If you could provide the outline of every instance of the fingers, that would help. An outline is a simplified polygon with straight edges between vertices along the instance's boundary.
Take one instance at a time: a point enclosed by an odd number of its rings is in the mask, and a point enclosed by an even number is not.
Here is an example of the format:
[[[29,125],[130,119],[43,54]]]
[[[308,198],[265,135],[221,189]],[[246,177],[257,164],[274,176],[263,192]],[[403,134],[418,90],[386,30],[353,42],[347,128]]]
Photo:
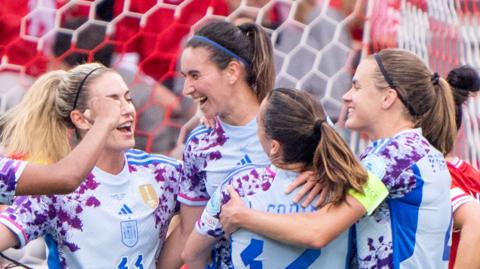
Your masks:
[[[301,186],[307,182],[309,178],[312,178],[313,176],[313,172],[309,171],[301,173],[292,183],[290,183],[286,190],[286,194],[288,194],[300,186]]]
[[[325,204],[326,199],[328,191],[327,188],[322,188],[320,194],[319,199],[315,202],[314,207],[316,207],[316,208],[324,206]]]
[[[232,200],[236,200],[241,199],[239,195],[235,189],[234,190],[233,186],[229,185],[230,186],[227,186],[228,193],[229,193],[231,201]]]
[[[203,115],[200,119],[200,123],[204,125],[208,128],[214,128],[215,124],[215,118],[208,118],[204,116]]]
[[[305,197],[306,194],[310,192],[315,185],[315,182],[311,181],[307,181],[301,188],[299,192],[296,194],[292,200],[293,200],[293,202],[297,203]]]
[[[312,202],[317,196],[321,191],[322,189],[320,185],[321,184],[316,183],[315,184],[311,190],[308,194],[307,198],[306,198],[302,204],[302,207],[306,208],[306,207],[312,203]]]

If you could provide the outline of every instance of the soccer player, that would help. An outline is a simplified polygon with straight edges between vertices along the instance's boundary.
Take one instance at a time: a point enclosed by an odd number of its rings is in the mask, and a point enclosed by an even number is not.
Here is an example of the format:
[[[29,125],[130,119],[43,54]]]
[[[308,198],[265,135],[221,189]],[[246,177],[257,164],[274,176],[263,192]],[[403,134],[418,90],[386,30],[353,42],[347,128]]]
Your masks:
[[[454,219],[454,227],[452,239],[451,255],[449,265],[449,269],[476,268],[480,268],[480,232],[478,228],[480,225],[480,207],[478,200],[480,197],[480,173],[469,164],[450,153],[447,157],[447,163],[452,179],[451,199]],[[456,112],[456,124],[457,130],[460,129],[462,122],[462,107],[469,97],[474,95],[480,90],[480,80],[476,70],[468,66],[461,66],[450,71],[447,76],[447,80],[452,88],[454,93]]]
[[[92,126],[92,119],[89,114],[88,99],[103,95],[120,103],[119,118],[115,128],[109,134],[104,150],[100,152],[96,165],[84,182],[72,194],[47,196],[23,197],[16,199],[14,204],[0,215],[0,251],[13,246],[22,247],[27,242],[41,236],[45,237],[48,247],[48,264],[50,268],[155,268],[156,258],[165,237],[170,219],[176,210],[177,204],[175,196],[179,189],[181,165],[178,161],[162,156],[131,149],[134,145],[135,110],[126,84],[116,72],[99,64],[83,64],[68,71],[68,76],[59,81],[58,91],[46,91],[42,88],[33,89],[29,99],[35,106],[22,112],[31,116],[43,109],[56,116],[75,129],[75,133],[80,140]],[[66,132],[58,130],[55,135],[45,137],[43,142],[56,148],[68,147]],[[37,125],[14,130],[24,138],[34,139],[35,130],[46,127]],[[52,104],[58,104],[58,109]]]
[[[259,110],[259,103],[273,87],[275,77],[272,46],[267,34],[259,25],[248,23],[237,26],[227,22],[214,22],[202,26],[187,42],[181,58],[181,72],[185,77],[184,94],[192,97],[198,104],[200,109],[207,118],[217,117],[215,126],[211,128],[200,126],[191,132],[185,144],[184,159],[184,176],[178,199],[181,203],[180,216],[180,223],[169,238],[159,260],[158,268],[178,268],[181,264],[180,255],[187,239],[210,197],[229,173],[242,165],[251,163],[268,164],[269,160],[263,151],[256,135],[257,123],[255,118]],[[229,244],[224,241],[215,249],[214,268],[230,268]]]
[[[56,159],[56,163],[47,165],[35,164],[3,157],[0,158],[0,204],[11,204],[15,195],[51,194],[56,193],[67,193],[71,192],[77,188],[94,165],[103,146],[110,132],[118,123],[118,118],[119,104],[111,99],[103,97],[97,97],[91,99],[89,103],[90,109],[85,113],[89,113],[92,121],[92,126],[78,146],[69,154],[65,153],[61,158]],[[45,91],[56,92],[57,85],[64,73],[52,72],[39,78],[32,86],[31,90],[42,87]],[[60,120],[50,114],[45,114],[44,122],[48,122],[52,124],[59,124]],[[17,113],[19,109],[30,109],[22,103],[6,115],[11,115]],[[28,118],[22,123],[26,126],[34,126],[33,122],[39,118]],[[47,125],[37,131],[37,134],[42,134],[43,130],[48,133]],[[38,146],[46,150],[52,146],[47,144],[39,144]],[[18,143],[25,145],[31,141],[18,139]],[[2,118],[4,120],[6,116]]]
[[[362,164],[382,181],[389,193],[385,200],[375,189],[365,188],[365,199],[380,205],[372,212],[351,196],[347,196],[346,202],[328,205],[312,213],[294,214],[276,214],[261,212],[247,208],[232,190],[230,202],[223,206],[220,217],[223,229],[229,233],[240,227],[282,242],[316,248],[322,248],[355,223],[356,237],[356,260],[359,268],[447,268],[448,264],[451,229],[452,225],[451,206],[449,198],[450,177],[443,155],[452,149],[456,132],[453,95],[447,82],[434,73],[414,54],[398,49],[386,49],[363,60],[356,71],[351,88],[343,97],[347,110],[346,128],[365,133],[372,142],[361,156]]]
[[[221,205],[229,199],[227,186],[233,186],[244,202],[254,209],[266,212],[277,213],[312,212],[316,209],[312,206],[305,209],[298,203],[290,203],[295,192],[286,195],[285,190],[288,184],[306,170],[314,170],[317,176],[326,183],[329,202],[337,204],[345,201],[347,192],[358,193],[363,191],[362,187],[367,181],[367,173],[343,140],[327,122],[323,107],[306,92],[282,88],[271,91],[262,102],[257,118],[259,139],[272,164],[267,166],[249,165],[241,168],[230,174],[210,199],[186,245],[184,253],[190,269],[204,268],[204,257],[209,253],[211,244],[224,234],[218,219]],[[349,266],[351,238],[348,230],[343,232],[324,249],[307,249],[300,247],[290,246],[246,230],[239,230],[231,235],[233,266],[238,268],[345,268]],[[370,180],[378,183],[385,197],[389,193],[379,179]]]

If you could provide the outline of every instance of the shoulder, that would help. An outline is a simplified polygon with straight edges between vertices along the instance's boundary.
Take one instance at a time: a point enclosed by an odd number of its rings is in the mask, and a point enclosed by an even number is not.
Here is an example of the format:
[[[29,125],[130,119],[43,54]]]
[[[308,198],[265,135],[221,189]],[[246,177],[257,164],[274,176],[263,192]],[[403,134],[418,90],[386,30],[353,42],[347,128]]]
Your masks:
[[[403,170],[411,166],[427,155],[432,151],[432,147],[424,137],[420,133],[413,131],[409,132],[405,132],[394,137],[385,139],[378,140],[372,143],[362,155],[361,159],[366,168],[380,178],[382,178],[387,167]]]
[[[216,129],[212,128],[208,128],[204,125],[202,124],[198,126],[190,132],[186,140],[185,145],[189,145],[198,143],[198,141],[212,133]]]
[[[247,181],[251,179],[257,179],[261,177],[265,172],[266,167],[265,165],[251,164],[245,164],[235,169],[226,176],[223,182],[226,183],[226,182],[230,182],[235,179],[239,179],[242,180]]]
[[[181,168],[182,162],[173,158],[160,154],[154,154],[145,152],[141,150],[135,149],[130,149],[125,154],[127,161],[129,165],[140,165],[144,166],[153,165],[158,165],[171,166],[175,168]]]

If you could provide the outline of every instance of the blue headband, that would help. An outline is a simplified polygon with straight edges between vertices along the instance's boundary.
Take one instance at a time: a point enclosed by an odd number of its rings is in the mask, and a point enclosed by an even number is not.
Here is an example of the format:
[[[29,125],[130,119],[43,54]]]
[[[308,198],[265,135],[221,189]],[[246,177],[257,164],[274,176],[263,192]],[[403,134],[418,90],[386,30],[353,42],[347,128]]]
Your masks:
[[[230,50],[224,47],[218,43],[206,37],[197,35],[195,35],[189,40],[198,40],[198,41],[206,43],[221,51],[227,55],[231,57],[236,59],[241,62],[247,67],[249,66],[249,63],[244,59],[236,54]]]

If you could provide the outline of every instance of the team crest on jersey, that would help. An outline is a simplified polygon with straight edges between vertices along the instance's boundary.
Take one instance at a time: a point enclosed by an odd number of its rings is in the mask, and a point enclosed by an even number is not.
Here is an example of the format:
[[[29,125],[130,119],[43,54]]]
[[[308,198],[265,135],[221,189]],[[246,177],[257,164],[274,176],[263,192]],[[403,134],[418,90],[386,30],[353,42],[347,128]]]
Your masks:
[[[159,203],[159,199],[158,196],[153,187],[152,184],[146,184],[138,186],[141,195],[143,202],[150,207],[154,209],[158,207]]]
[[[128,247],[132,247],[135,246],[138,241],[138,232],[137,221],[133,220],[128,220],[130,221],[123,221],[120,223],[121,227],[122,243]]]

